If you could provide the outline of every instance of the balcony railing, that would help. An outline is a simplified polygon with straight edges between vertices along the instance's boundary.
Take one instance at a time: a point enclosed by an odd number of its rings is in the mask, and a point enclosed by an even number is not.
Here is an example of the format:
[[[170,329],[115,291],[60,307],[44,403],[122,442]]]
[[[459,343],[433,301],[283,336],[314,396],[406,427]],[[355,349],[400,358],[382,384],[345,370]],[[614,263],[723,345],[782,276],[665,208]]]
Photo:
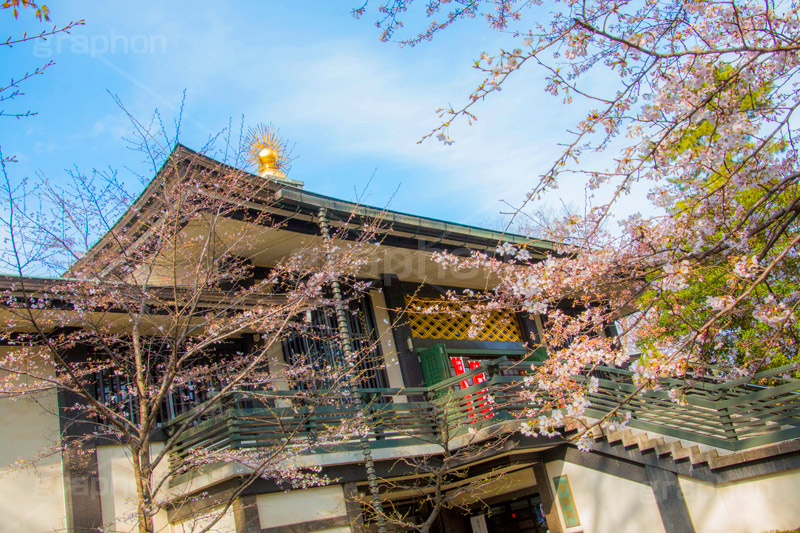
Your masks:
[[[197,417],[198,407],[172,420],[165,428],[166,433],[195,416],[190,428],[183,432],[172,455],[173,461],[180,462],[194,449],[220,450],[255,448],[283,443],[301,443],[317,452],[355,448],[359,441],[359,432],[349,435],[338,430],[342,423],[360,417],[364,434],[375,448],[441,443],[443,433],[449,438],[509,420],[516,420],[526,406],[519,397],[525,374],[541,363],[515,362],[502,358],[429,387],[396,389],[359,389],[364,407],[359,409],[352,398],[342,394],[332,395],[317,405],[310,405],[316,399],[295,391],[233,393],[215,400],[216,404]],[[661,379],[658,390],[650,390],[636,394],[632,371],[600,366],[591,374],[599,380],[598,392],[589,395],[588,415],[599,419],[623,402],[622,412],[631,411],[629,426],[655,433],[735,451],[800,437],[800,380],[787,377],[796,371],[792,365],[761,372],[752,377],[731,381],[724,381],[706,376],[694,376],[691,380]],[[674,388],[683,392],[683,406],[672,402],[668,392]],[[463,382],[471,383],[482,374],[486,381],[461,388]],[[574,377],[577,383],[586,381],[590,376]]]

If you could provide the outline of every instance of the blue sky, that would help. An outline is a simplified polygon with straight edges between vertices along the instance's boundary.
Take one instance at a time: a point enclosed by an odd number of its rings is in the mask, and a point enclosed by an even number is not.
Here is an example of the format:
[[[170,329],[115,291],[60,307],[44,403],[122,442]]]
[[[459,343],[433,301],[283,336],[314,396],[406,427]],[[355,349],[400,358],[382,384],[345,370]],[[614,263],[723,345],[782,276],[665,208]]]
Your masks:
[[[113,168],[147,173],[140,156],[129,151],[123,139],[130,131],[129,123],[108,93],[116,94],[134,115],[147,121],[155,108],[169,121],[176,115],[184,89],[186,98],[181,140],[185,145],[197,149],[232,120],[237,126],[244,114],[246,124],[272,121],[295,148],[291,178],[304,181],[308,190],[352,200],[374,175],[365,202],[394,209],[463,223],[485,224],[497,219],[502,199],[517,204],[541,172],[549,166],[579,111],[544,93],[541,72],[523,72],[496,97],[478,107],[479,120],[472,128],[464,124],[451,130],[455,145],[417,141],[437,123],[435,107],[461,104],[482,76],[469,66],[482,53],[520,44],[512,36],[492,31],[480,20],[466,22],[422,46],[410,49],[379,42],[373,13],[358,21],[350,16],[351,3],[334,1],[193,2],[47,1],[55,24],[82,18],[87,21],[69,37],[0,50],[0,79],[14,78],[51,58],[57,62],[46,74],[24,84],[25,96],[3,110],[33,109],[39,115],[18,120],[0,117],[0,144],[5,154],[15,154],[19,161],[9,168],[14,179],[39,173],[53,181],[64,180],[65,169]],[[0,23],[4,36],[45,29],[29,13],[21,13],[18,23],[4,12]],[[558,193],[568,201],[582,202],[583,189],[566,183]]]

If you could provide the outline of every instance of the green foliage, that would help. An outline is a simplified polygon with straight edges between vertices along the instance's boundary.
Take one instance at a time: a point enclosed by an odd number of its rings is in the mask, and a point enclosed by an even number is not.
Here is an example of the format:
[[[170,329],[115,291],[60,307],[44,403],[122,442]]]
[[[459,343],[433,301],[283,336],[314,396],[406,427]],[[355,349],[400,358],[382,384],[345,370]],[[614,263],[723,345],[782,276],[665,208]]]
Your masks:
[[[648,281],[654,282],[642,301],[650,303],[657,314],[661,337],[644,342],[643,349],[657,354],[657,347],[667,336],[675,340],[690,338],[719,313],[710,303],[715,298],[734,300],[747,293],[730,313],[721,318],[698,339],[694,351],[704,363],[728,365],[734,364],[755,369],[770,368],[798,362],[798,330],[792,318],[777,327],[758,319],[759,308],[772,301],[792,300],[800,291],[796,274],[800,267],[796,254],[787,255],[763,282],[750,287],[756,274],[744,275],[737,268],[737,263],[749,259],[728,249],[703,257],[710,249],[688,250],[686,235],[676,235],[670,245],[687,257],[698,257],[688,270],[685,286],[677,291],[662,290],[657,281],[665,274],[660,271],[649,276]],[[707,218],[707,224],[718,229],[704,239],[710,243],[719,243],[732,233],[743,214],[757,215],[766,193],[781,178],[763,179],[756,175],[750,183],[741,183],[736,188],[731,182],[732,171],[743,156],[738,150],[722,154],[726,164],[709,171],[698,170],[693,176],[675,176],[669,181],[677,199],[666,208],[670,216],[686,220],[699,216]],[[722,65],[714,71],[715,87],[698,87],[695,93],[709,96],[708,109],[713,112],[745,113],[772,105],[770,99],[775,97],[773,83],[768,81],[752,86],[739,78],[731,65]],[[712,120],[704,119],[697,124],[684,125],[678,142],[672,149],[671,158],[688,157],[700,158],[706,150],[718,150],[719,134]],[[789,232],[773,236],[768,231],[743,235],[751,250],[765,250],[759,257],[753,258],[761,267],[772,261],[793,236]],[[771,204],[788,209],[800,193],[800,188],[796,183],[770,198]],[[776,141],[765,145],[763,152],[767,157],[787,150],[786,142]],[[737,98],[724,110],[719,102],[732,92]],[[721,196],[723,200],[709,209],[708,198]]]

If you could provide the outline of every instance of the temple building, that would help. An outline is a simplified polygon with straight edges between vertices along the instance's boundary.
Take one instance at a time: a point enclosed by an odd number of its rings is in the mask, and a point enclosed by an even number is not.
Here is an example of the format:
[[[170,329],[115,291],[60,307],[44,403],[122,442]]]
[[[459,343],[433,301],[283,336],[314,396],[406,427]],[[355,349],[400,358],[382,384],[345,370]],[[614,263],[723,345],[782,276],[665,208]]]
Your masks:
[[[199,531],[203,516],[223,515],[209,530],[236,533],[400,531],[402,520],[423,523],[434,509],[436,491],[446,494],[429,530],[447,533],[751,532],[792,530],[800,526],[800,382],[783,367],[765,371],[753,378],[725,381],[708,376],[689,385],[683,406],[669,400],[666,386],[630,400],[631,421],[620,429],[596,434],[590,452],[580,451],[570,437],[529,437],[519,431],[524,378],[548,356],[536,343],[545,326],[541,316],[501,311],[491,312],[478,324],[441,298],[449,292],[491,288],[493,280],[480,270],[446,270],[433,258],[436,253],[492,252],[504,241],[526,248],[535,262],[553,251],[551,242],[372,207],[314,193],[275,169],[270,154],[264,154],[262,173],[242,172],[242,179],[267,181],[263,197],[235,198],[245,215],[226,215],[217,239],[234,239],[256,220],[269,219],[269,229],[243,241],[232,267],[246,273],[230,282],[231,292],[268,278],[295,250],[318,250],[331,238],[355,246],[364,231],[381,246],[364,245],[357,272],[330,293],[330,311],[297,308],[297,318],[267,350],[268,392],[243,386],[216,398],[224,383],[211,385],[213,366],[228,357],[237,361],[266,343],[264,335],[244,328],[212,347],[215,355],[198,365],[199,386],[188,381],[165,396],[150,437],[154,456],[167,445],[169,455],[158,467],[167,481],[158,490],[157,531]],[[56,387],[29,397],[0,399],[0,531],[31,532],[137,531],[137,488],[128,447],[99,432],[84,399]],[[60,279],[1,277],[5,356],[19,352],[30,358],[34,333],[19,317],[20,302],[37,301],[37,316],[48,314],[46,335],[74,335],[62,351],[75,361],[93,361],[97,370],[80,378],[101,405],[128,406],[130,421],[138,416],[129,378],[97,363],[98,349],[81,345],[74,304],[60,289],[99,259],[110,270],[125,264],[125,248],[115,236],[124,234],[130,243],[144,242],[160,228],[159,187],[169,187],[169,168],[213,176],[225,165],[179,144],[160,173],[109,232]],[[293,487],[267,476],[251,476],[260,449],[277,449],[276,442],[297,451],[280,460],[311,467],[327,481]],[[629,369],[605,367],[594,373],[600,385],[587,412],[598,420],[635,390]],[[159,299],[172,301],[176,275],[191,285],[200,271],[190,261],[158,267],[148,285],[164,288]],[[338,364],[349,374],[334,399],[315,399],[330,387]],[[226,302],[222,283],[217,300],[196,302],[198,318]],[[109,304],[106,317],[122,344],[126,326]],[[187,249],[206,238],[191,222],[184,227]],[[181,462],[205,450],[213,460],[184,469]],[[361,418],[367,428],[348,434],[336,424]],[[243,297],[237,309],[266,305]],[[387,516],[378,524],[373,512],[377,501]],[[66,442],[80,442],[81,453],[67,451]],[[347,299],[360,282],[360,297]],[[432,480],[441,473],[447,480],[437,486]],[[210,400],[214,408],[197,413]],[[604,334],[615,335],[611,323]]]

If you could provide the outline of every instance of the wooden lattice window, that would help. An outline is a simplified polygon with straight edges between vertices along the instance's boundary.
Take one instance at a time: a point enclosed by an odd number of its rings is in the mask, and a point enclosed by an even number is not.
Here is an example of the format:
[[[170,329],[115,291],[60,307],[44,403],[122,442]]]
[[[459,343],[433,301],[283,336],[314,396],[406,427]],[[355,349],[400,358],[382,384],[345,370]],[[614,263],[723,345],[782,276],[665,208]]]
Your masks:
[[[488,314],[482,322],[482,326],[477,330],[477,335],[470,337],[468,333],[473,324],[470,314],[459,310],[457,304],[434,299],[415,298],[407,301],[408,321],[414,337],[425,339],[444,339],[467,340],[523,342],[523,337],[515,314],[511,311],[495,311]],[[426,309],[436,309],[438,312],[425,312]]]

